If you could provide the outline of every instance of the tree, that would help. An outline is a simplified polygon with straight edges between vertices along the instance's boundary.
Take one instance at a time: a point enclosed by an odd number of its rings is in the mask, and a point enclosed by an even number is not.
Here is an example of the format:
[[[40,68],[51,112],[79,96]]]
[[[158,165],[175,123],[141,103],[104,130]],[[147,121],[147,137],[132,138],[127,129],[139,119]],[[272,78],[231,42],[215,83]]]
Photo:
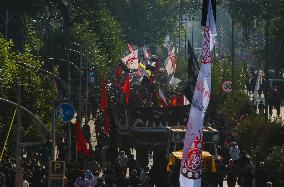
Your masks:
[[[22,105],[30,110],[40,117],[45,124],[50,127],[50,120],[52,103],[51,94],[51,86],[53,86],[49,77],[40,73],[40,69],[42,68],[42,64],[38,58],[31,54],[28,47],[26,47],[23,53],[18,52],[13,50],[13,42],[4,40],[3,36],[0,36],[0,79],[1,81],[0,86],[1,88],[0,93],[1,97],[3,97],[12,101],[17,101],[16,96],[17,86],[20,85],[22,89]],[[36,126],[33,120],[28,115],[23,115],[22,128],[23,126],[23,139],[27,138],[31,141],[39,138],[39,130]],[[4,118],[0,123],[7,123],[7,118],[8,120],[15,108],[12,107],[6,104],[1,103],[1,113]]]

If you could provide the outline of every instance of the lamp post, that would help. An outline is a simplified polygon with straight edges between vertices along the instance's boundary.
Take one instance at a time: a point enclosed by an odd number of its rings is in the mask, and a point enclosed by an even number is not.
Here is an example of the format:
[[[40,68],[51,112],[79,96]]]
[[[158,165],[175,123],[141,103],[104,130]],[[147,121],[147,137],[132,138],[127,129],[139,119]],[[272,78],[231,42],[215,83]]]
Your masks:
[[[256,3],[257,4],[262,8],[265,10],[266,14],[265,20],[266,24],[265,33],[265,63],[264,67],[265,77],[265,90],[264,94],[265,100],[265,119],[267,125],[268,123],[269,113],[267,99],[268,101],[269,83],[269,71],[268,73],[269,67],[269,21],[270,17],[269,12],[269,0],[266,1],[265,6],[264,5],[257,2],[253,0],[252,2]]]
[[[82,70],[72,62],[69,61],[69,52],[68,55],[68,59],[67,61],[63,59],[57,58],[48,58],[48,60],[57,60],[61,61],[65,63],[67,63],[67,70],[68,76],[67,74],[68,83],[67,81],[68,87],[68,91],[67,98],[68,96],[68,101],[70,104],[71,98],[71,82],[70,65],[71,65],[76,69],[79,75],[79,80],[81,83],[81,78]],[[68,161],[71,161],[71,128],[70,124],[68,124],[67,141],[68,157]],[[54,105],[53,118],[53,124],[54,138],[55,136],[55,107]],[[54,151],[55,149],[55,138],[54,140]],[[79,96],[79,104],[81,99]],[[81,84],[79,84],[79,87],[81,87]],[[81,88],[78,89],[81,90]]]
[[[41,71],[43,73],[48,74],[52,76],[52,81],[53,85],[52,90],[53,95],[52,98],[53,102],[52,103],[52,138],[52,160],[56,160],[55,149],[55,140],[56,136],[55,131],[56,122],[55,115],[55,102],[56,98],[55,97],[56,93],[55,84],[55,79],[59,80],[59,81],[65,89],[65,90],[67,93],[67,95],[70,91],[67,86],[65,82],[57,76],[55,74],[54,63],[52,63],[52,72],[50,72],[46,70],[42,69],[38,69],[35,67],[29,64],[23,63],[18,63],[18,65],[24,66],[28,68],[32,68],[32,69]],[[20,105],[20,101],[18,101],[19,106]],[[20,93],[20,91],[19,92],[18,90],[18,96]],[[20,87],[19,86],[19,91],[20,89]]]
[[[79,88],[79,107],[78,118],[81,123],[82,121],[82,113],[83,109],[82,102],[82,82],[80,77]],[[79,51],[72,49],[66,49],[66,50],[77,53],[80,55],[80,69],[82,69],[83,61],[83,46],[80,44],[75,43],[77,42],[73,42],[71,43],[77,46],[79,46],[80,50],[79,48]],[[86,104],[87,106],[87,103]]]

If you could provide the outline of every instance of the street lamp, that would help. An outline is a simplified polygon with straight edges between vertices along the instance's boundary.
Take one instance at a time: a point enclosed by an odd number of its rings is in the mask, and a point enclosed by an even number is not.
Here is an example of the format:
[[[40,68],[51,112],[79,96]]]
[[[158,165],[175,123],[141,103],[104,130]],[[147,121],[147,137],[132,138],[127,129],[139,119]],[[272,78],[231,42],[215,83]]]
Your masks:
[[[53,104],[52,102],[53,107],[52,118],[53,118],[52,125],[52,160],[54,160],[56,159],[55,154],[55,136],[56,138],[55,131],[55,121],[56,123],[55,116],[55,83],[54,85],[55,79],[59,80],[59,81],[62,85],[67,93],[67,95],[70,91],[70,89],[62,79],[55,75],[54,69],[54,65],[53,68],[53,72],[50,72],[46,70],[36,68],[36,67],[29,64],[23,63],[18,63],[18,65],[26,66],[24,67],[30,68],[41,71],[42,72],[47,74],[52,75],[53,79]],[[18,100],[19,104],[21,103]]]
[[[88,122],[88,105],[89,87],[88,77],[89,71],[89,64],[87,60],[86,67],[86,91],[85,110],[85,124],[89,123]],[[75,45],[79,47],[80,47],[80,49],[79,51],[77,50],[65,48],[64,49],[68,51],[78,53],[80,56],[80,69],[82,69],[83,61],[83,56],[85,56],[85,58],[88,54],[83,53],[83,49],[82,45],[75,42],[71,42]],[[79,111],[78,116],[80,121],[82,121],[82,100],[80,100],[79,105]],[[79,91],[79,96],[81,99],[82,89],[82,83],[80,80]]]
[[[67,69],[68,75],[68,91],[69,89],[68,96],[68,102],[70,102],[70,98],[71,92],[70,93],[71,88],[70,75],[70,65],[72,65],[76,69],[79,74],[79,90],[81,90],[81,80],[82,70],[76,65],[73,62],[67,61],[63,59],[50,57],[48,60],[57,60],[61,61],[65,63],[67,63],[68,67]],[[69,123],[68,128],[68,137],[67,141],[68,147],[68,160],[71,161],[71,127]],[[53,129],[55,135],[55,106],[52,108],[54,109],[53,114]],[[79,94],[79,106],[81,102],[81,94]],[[54,62],[53,64],[53,72],[54,70]],[[55,145],[54,146],[55,148]]]

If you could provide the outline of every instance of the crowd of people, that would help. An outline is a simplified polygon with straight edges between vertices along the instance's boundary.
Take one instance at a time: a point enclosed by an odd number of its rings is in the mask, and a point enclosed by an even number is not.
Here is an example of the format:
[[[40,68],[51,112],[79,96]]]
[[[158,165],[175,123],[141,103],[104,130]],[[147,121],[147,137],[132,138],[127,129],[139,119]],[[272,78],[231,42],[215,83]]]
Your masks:
[[[221,156],[216,162],[216,171],[215,175],[219,181],[212,186],[223,186],[223,180],[226,179],[228,187],[235,187],[237,184],[243,187],[254,187],[252,186],[261,187],[265,187],[270,185],[271,183],[268,178],[268,172],[264,168],[264,161],[253,161],[251,157],[245,152],[240,150],[236,142],[232,142],[229,146],[225,144],[224,148],[221,150],[220,155]]]
[[[78,162],[66,162],[66,169],[64,181],[64,186],[69,187],[136,187],[136,186],[151,187],[155,186],[160,187],[174,187],[178,186],[179,166],[169,172],[166,171],[167,159],[165,154],[159,154],[154,160],[154,164],[150,167],[149,160],[144,164],[135,158],[133,150],[119,151],[117,152],[112,150],[112,146],[108,137],[105,136],[100,138],[90,157],[79,157]],[[225,145],[219,152],[220,156],[216,159],[216,170],[207,176],[202,175],[202,186],[213,186],[211,187],[223,186],[223,181],[226,180],[228,187],[235,187],[237,184],[243,187],[250,187],[254,186],[259,187],[271,185],[268,178],[267,172],[264,168],[264,161],[258,161],[255,165],[250,156],[244,152],[241,151],[236,143],[234,141],[229,145]],[[21,159],[22,179],[24,187],[29,187],[48,186],[48,176],[49,166],[48,158],[44,155],[42,151],[37,151],[30,149],[23,151]],[[15,186],[15,160],[13,156],[5,154],[1,162],[0,173],[0,187],[10,187]],[[97,126],[97,130],[102,129]],[[146,159],[150,159],[149,154]],[[100,131],[97,132],[99,137]],[[98,121],[98,126],[101,126]]]

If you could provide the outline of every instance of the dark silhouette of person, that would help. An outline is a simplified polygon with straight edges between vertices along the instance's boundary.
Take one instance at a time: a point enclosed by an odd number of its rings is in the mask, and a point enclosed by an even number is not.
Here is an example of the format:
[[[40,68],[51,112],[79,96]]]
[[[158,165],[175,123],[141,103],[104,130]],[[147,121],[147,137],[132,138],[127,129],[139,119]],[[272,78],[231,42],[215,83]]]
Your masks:
[[[267,182],[267,172],[264,167],[264,162],[260,162],[258,167],[257,168],[255,172],[255,177],[256,187],[265,187]]]

